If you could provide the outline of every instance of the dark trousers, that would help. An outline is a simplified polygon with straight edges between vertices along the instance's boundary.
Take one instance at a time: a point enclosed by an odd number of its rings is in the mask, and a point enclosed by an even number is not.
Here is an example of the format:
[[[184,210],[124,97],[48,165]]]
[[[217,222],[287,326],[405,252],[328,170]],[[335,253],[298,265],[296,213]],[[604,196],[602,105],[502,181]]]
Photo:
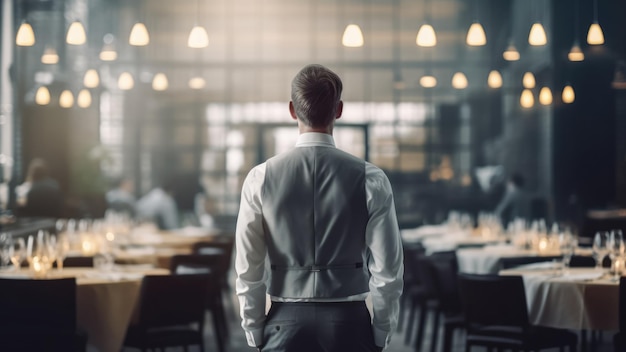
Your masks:
[[[371,318],[364,301],[357,302],[317,303],[312,302],[302,303],[289,303],[273,302],[269,311],[264,331],[264,341],[263,352],[365,352],[376,351],[371,323]]]

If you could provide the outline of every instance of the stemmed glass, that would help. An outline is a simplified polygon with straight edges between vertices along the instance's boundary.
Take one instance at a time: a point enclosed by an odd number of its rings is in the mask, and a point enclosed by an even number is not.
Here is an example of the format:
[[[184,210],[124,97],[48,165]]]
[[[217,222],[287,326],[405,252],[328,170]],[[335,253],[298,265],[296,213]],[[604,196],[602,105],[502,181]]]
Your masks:
[[[593,257],[596,262],[596,270],[603,271],[603,261],[604,257],[608,254],[608,245],[607,247],[609,236],[608,232],[603,231],[599,231],[594,236],[592,248],[593,252],[592,253]]]
[[[0,233],[0,258],[1,262],[0,265],[4,266],[8,266],[10,262],[10,258],[9,249],[13,241],[12,239],[12,235],[9,233],[4,232],[6,233]]]
[[[13,242],[9,249],[10,259],[16,271],[20,269],[22,262],[26,255],[26,246],[23,238],[16,238]]]
[[[624,256],[625,249],[625,245],[622,232],[621,230],[611,230],[609,239],[608,244],[608,253],[611,260],[611,266],[613,274],[612,281],[618,281],[621,274],[621,269],[616,261],[620,259]]]
[[[70,244],[67,236],[63,235],[58,237],[55,249],[55,255],[57,263],[57,267],[61,272],[63,269],[63,264],[64,260],[67,256],[70,249]]]
[[[563,273],[567,274],[572,257],[575,253],[576,248],[578,244],[577,239],[568,232],[562,232],[559,236],[559,245],[561,254],[563,257]]]

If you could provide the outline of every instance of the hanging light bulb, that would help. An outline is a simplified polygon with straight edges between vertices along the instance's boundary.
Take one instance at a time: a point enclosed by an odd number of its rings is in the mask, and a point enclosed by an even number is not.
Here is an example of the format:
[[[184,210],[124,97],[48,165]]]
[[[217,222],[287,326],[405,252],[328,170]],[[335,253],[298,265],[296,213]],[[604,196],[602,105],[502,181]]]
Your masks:
[[[90,92],[86,89],[82,89],[79,93],[77,99],[77,105],[82,108],[86,108],[90,106],[92,102],[92,97]]]
[[[482,26],[479,22],[474,22],[469,29],[466,37],[466,41],[467,45],[474,46],[484,46],[487,42],[485,32]]]
[[[520,105],[524,108],[530,108],[534,106],[534,97],[530,89],[524,89],[520,97]]]
[[[502,77],[498,70],[491,70],[488,76],[487,82],[489,87],[492,88],[498,88],[502,87],[503,83]]]
[[[541,23],[537,22],[532,25],[529,35],[528,40],[528,41],[530,45],[537,46],[542,46],[547,44],[547,37],[544,28]]]
[[[535,87],[536,83],[534,75],[530,72],[526,72],[523,77],[522,83],[524,88],[531,89]]]
[[[204,48],[209,45],[209,41],[208,34],[204,27],[195,25],[192,29],[189,35],[188,40],[188,47],[193,48]]]
[[[416,44],[421,47],[432,47],[436,46],[437,42],[436,35],[434,29],[431,25],[427,24],[423,24],[420,28],[417,34],[416,40]]]
[[[457,72],[453,75],[452,80],[452,86],[456,89],[464,89],[468,86],[468,82],[467,78],[464,73],[460,72]]]
[[[133,88],[134,86],[134,80],[131,74],[127,72],[124,72],[119,76],[118,81],[118,88],[122,90],[129,90]]]
[[[21,46],[33,46],[35,43],[35,38],[33,29],[31,25],[27,22],[23,22],[20,26],[17,33],[16,38],[16,45]]]
[[[427,88],[432,88],[436,86],[437,84],[437,80],[434,76],[430,75],[426,75],[421,77],[419,82],[422,87]]]
[[[86,35],[85,30],[82,24],[78,21],[74,21],[70,26],[67,33],[66,40],[67,44],[76,45],[81,45],[85,44],[86,40]]]
[[[188,84],[190,88],[198,90],[204,88],[206,84],[206,82],[203,78],[199,77],[194,77],[189,80]]]
[[[364,44],[364,40],[362,32],[359,26],[355,24],[349,24],[344,31],[342,39],[342,44],[346,47],[362,47]]]
[[[47,87],[43,86],[40,86],[37,90],[36,92],[35,99],[36,104],[41,105],[45,105],[49,104],[50,100],[50,93]]]
[[[577,42],[575,43],[568,54],[568,57],[569,61],[577,62],[585,60],[584,59],[584,54],[581,49]]]
[[[44,52],[41,58],[41,62],[45,64],[57,64],[59,60],[58,54],[57,53],[55,49],[51,47],[47,47],[44,51]]]
[[[590,26],[588,31],[587,38],[587,43],[590,45],[600,45],[604,44],[604,37],[602,29],[597,21],[594,21]]]
[[[103,61],[113,61],[117,59],[117,52],[116,52],[114,47],[110,44],[105,44],[102,49],[99,55],[99,58]]]
[[[169,84],[168,85],[168,80],[166,75],[162,73],[157,73],[154,77],[152,83],[152,88],[157,91],[163,91],[167,89]]]
[[[508,61],[516,61],[520,59],[520,54],[517,50],[515,46],[511,43],[503,53],[503,58]]]
[[[574,90],[572,86],[568,84],[564,88],[562,92],[562,99],[563,103],[569,104],[574,102],[575,100],[575,94]]]
[[[73,106],[74,102],[74,97],[71,91],[69,90],[64,90],[61,94],[59,98],[59,105],[64,108],[70,108]]]
[[[133,26],[129,38],[129,44],[135,46],[145,46],[149,44],[150,40],[148,31],[144,23],[138,22]]]
[[[553,100],[553,96],[551,91],[549,87],[542,87],[539,94],[539,101],[541,105],[548,105],[552,104]]]
[[[90,69],[88,70],[87,70],[84,76],[83,82],[84,86],[90,88],[94,88],[98,87],[99,83],[100,83],[99,78],[98,72],[94,69]]]

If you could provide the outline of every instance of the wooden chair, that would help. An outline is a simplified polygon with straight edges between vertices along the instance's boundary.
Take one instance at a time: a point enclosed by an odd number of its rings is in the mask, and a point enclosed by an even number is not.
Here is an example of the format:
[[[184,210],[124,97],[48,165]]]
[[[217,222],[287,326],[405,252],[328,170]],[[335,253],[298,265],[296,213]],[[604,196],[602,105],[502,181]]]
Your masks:
[[[0,322],[0,349],[8,351],[86,351],[87,334],[78,330],[76,319],[76,281],[74,277],[64,279],[44,280],[0,279],[0,310],[2,318]]]
[[[203,334],[206,299],[207,293],[213,280],[212,274],[196,274],[192,275],[148,275],[143,278],[140,296],[138,322],[128,328],[123,346],[138,348],[142,350],[180,346],[199,345],[201,351],[205,351]]]

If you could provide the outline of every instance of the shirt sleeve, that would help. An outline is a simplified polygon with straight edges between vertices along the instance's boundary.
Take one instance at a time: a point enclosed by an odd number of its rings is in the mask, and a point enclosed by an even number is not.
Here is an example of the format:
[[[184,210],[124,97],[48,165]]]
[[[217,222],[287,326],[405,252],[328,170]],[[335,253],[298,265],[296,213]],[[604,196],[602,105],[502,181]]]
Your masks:
[[[236,290],[240,305],[241,324],[244,330],[248,345],[253,347],[263,345],[263,330],[265,323],[266,287],[266,275],[265,268],[266,246],[262,222],[261,191],[265,171],[264,163],[251,170],[243,184],[240,207],[236,230],[236,250],[235,269],[237,273]]]
[[[389,344],[390,338],[397,325],[399,310],[399,299],[403,289],[403,252],[391,186],[387,177],[380,169],[368,163],[366,167],[366,190],[368,210],[370,217],[366,230],[366,243],[371,254],[368,265],[371,275],[369,286],[373,309],[373,329],[376,346],[385,347]]]

